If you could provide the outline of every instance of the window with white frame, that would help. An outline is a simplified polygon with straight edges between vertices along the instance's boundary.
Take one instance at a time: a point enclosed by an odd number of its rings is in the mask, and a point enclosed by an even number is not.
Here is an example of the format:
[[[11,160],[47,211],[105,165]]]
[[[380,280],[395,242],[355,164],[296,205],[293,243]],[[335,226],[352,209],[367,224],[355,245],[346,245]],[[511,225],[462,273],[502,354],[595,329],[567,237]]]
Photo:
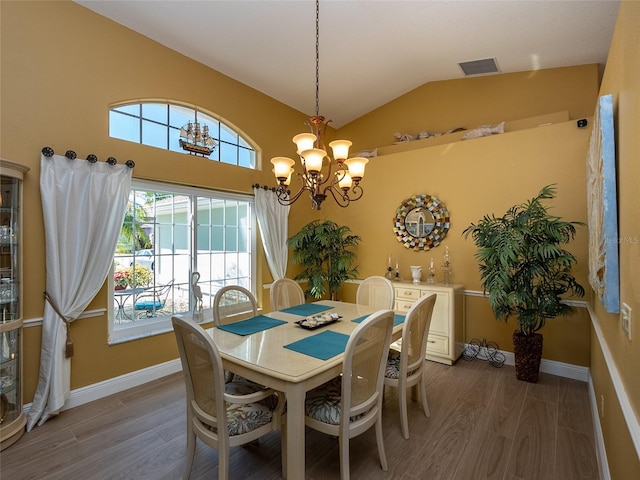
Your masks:
[[[204,157],[212,160],[252,169],[256,169],[256,152],[249,140],[239,133],[236,128],[197,109],[175,104],[152,102],[122,104],[111,107],[109,113],[109,133],[111,137],[186,154],[191,153],[182,148],[180,142],[182,129],[197,121],[202,132],[206,126],[208,134],[216,143],[211,154]]]
[[[225,285],[240,285],[255,292],[255,249],[256,235],[253,196],[234,194],[134,179],[117,249],[114,256],[114,267],[110,291],[111,303],[109,337],[111,344],[171,330],[170,315],[192,311],[193,300],[190,287],[191,273],[195,271],[200,273],[199,285],[202,293],[206,319],[211,317],[212,300],[216,292]]]

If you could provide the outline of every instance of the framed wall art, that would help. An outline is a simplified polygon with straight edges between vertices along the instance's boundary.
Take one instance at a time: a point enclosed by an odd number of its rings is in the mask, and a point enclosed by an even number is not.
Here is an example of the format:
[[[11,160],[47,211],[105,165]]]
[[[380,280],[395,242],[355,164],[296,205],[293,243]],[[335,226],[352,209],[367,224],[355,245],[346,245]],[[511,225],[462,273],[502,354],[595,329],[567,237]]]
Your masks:
[[[613,102],[612,95],[604,95],[599,98],[594,118],[587,161],[587,194],[589,245],[589,282],[608,313],[619,313],[619,269],[617,204]]]
[[[415,251],[428,250],[439,245],[446,235],[450,227],[450,215],[444,203],[435,196],[424,194],[418,194],[405,199],[397,210],[393,220],[393,228],[395,236],[404,247]]]

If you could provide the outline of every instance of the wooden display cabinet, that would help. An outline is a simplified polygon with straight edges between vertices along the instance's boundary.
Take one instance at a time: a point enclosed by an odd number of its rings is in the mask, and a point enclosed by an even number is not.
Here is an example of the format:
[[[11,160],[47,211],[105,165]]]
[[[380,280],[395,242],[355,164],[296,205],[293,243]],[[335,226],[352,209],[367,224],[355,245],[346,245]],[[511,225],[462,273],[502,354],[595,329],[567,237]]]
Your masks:
[[[17,441],[24,432],[26,420],[23,410],[22,373],[22,330],[23,326],[22,301],[22,181],[29,168],[0,158],[0,451]]]

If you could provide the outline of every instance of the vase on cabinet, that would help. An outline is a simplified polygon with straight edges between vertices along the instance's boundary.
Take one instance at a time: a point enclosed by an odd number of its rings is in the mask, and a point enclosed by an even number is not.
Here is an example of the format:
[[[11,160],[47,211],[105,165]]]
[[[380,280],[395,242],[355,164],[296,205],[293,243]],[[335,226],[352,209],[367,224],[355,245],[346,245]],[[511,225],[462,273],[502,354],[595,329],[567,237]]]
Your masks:
[[[410,266],[413,283],[420,283],[422,272],[422,266],[417,266],[413,265],[415,266]]]

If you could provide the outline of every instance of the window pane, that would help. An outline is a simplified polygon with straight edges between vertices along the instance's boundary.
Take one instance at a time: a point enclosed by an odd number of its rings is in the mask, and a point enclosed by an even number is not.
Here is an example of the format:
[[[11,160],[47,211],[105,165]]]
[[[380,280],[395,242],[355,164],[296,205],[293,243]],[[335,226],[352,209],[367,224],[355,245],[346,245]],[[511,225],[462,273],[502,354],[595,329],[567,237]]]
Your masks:
[[[225,206],[224,201],[214,200],[213,199],[211,207],[211,225],[224,225],[225,220],[224,219],[225,214],[224,207]]]
[[[176,105],[170,105],[169,112],[169,125],[173,127],[180,128],[186,125],[189,121],[193,121],[195,117],[193,109],[188,108]]]
[[[238,205],[236,202],[228,201],[226,205],[225,220],[225,224],[228,226],[234,226],[238,225]]]
[[[168,119],[168,104],[144,103],[146,104],[142,104],[142,116],[143,118],[167,125]]]
[[[139,119],[118,113],[112,110],[109,115],[109,133],[110,137],[140,143]]]
[[[198,121],[203,129],[206,125],[209,130],[209,135],[216,141],[216,146],[211,154],[207,158],[212,161],[218,161],[247,168],[256,168],[255,151],[247,140],[242,138],[234,129],[215,118],[190,107],[153,102],[118,106],[110,109],[110,133],[112,137],[190,155],[191,154],[179,146],[180,128],[186,126],[190,122]]]
[[[225,250],[230,251],[237,251],[237,241],[238,233],[236,229],[230,228],[225,228]]]
[[[169,129],[169,150],[177,152],[185,153],[184,152],[179,143],[180,133],[179,129],[171,127]]]
[[[141,105],[139,104],[134,104],[132,105],[125,105],[113,108],[112,111],[116,111],[125,113],[136,116],[140,117],[140,109]]]
[[[211,232],[211,243],[212,241],[211,249],[214,251],[224,251],[224,227],[220,226],[218,227],[212,227]]]
[[[143,119],[142,124],[142,143],[146,145],[167,149],[167,127],[163,125],[159,125]]]
[[[238,146],[231,145],[224,143],[219,143],[220,153],[220,160],[225,163],[236,165],[238,162]]]
[[[232,129],[225,125],[221,124],[220,133],[220,141],[235,144],[239,143],[238,142],[238,136]]]
[[[247,168],[255,168],[255,152],[240,148],[238,151],[239,154],[238,165]]]

